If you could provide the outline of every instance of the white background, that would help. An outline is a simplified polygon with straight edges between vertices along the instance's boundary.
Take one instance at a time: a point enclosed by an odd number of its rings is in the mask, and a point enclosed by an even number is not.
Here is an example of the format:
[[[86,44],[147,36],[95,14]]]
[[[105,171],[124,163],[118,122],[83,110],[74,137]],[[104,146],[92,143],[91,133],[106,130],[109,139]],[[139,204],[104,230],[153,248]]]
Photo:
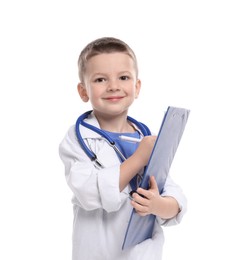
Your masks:
[[[191,110],[191,114],[171,169],[172,174],[187,196],[189,205],[187,213],[179,226],[165,228],[166,240],[164,251],[164,259],[196,260],[201,259],[235,259],[234,246],[234,197],[233,184],[235,172],[234,161],[235,133],[234,114],[235,58],[235,15],[234,1],[222,0],[173,1],[103,0],[98,1],[44,0],[37,1],[29,0],[2,0],[0,4],[0,129],[0,259],[51,260],[71,260],[72,207],[70,202],[71,193],[65,181],[63,165],[58,155],[58,146],[69,126],[74,123],[78,115],[91,107],[81,102],[75,90],[78,80],[76,62],[81,49],[90,41],[103,36],[112,36],[124,39],[134,50],[138,58],[142,85],[141,95],[130,111],[130,115],[146,123],[153,130],[158,131],[164,111],[168,105],[183,107]]]

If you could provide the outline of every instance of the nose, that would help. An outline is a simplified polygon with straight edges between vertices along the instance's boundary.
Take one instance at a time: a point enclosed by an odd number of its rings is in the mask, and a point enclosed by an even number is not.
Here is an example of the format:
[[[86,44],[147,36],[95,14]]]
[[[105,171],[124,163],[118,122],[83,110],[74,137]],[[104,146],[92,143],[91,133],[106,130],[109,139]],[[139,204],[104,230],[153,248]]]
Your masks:
[[[120,86],[118,81],[116,80],[110,80],[108,83],[107,91],[111,91],[111,92],[115,91],[119,91],[120,90]]]

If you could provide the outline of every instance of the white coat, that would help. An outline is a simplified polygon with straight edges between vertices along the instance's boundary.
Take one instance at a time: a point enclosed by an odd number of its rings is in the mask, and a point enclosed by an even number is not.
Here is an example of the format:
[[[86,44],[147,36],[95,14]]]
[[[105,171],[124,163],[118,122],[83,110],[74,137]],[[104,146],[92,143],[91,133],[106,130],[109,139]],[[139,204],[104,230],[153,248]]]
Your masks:
[[[155,225],[152,239],[148,239],[132,248],[125,250],[121,249],[130,216],[132,209],[129,198],[130,186],[126,187],[121,193],[119,190],[119,184],[120,162],[115,152],[103,138],[96,133],[82,126],[80,128],[84,141],[97,156],[99,160],[105,167],[102,169],[98,169],[85,153],[79,144],[75,132],[75,127],[72,126],[61,143],[59,149],[60,156],[65,166],[65,173],[67,182],[74,195],[72,200],[74,212],[72,255],[72,260],[139,260],[158,260],[162,259],[162,252],[164,241],[163,229],[160,225],[171,225],[179,223],[186,210],[186,199],[179,187],[168,176],[162,196],[172,196],[178,201],[181,211],[175,218],[165,221],[157,217]],[[94,115],[90,115],[88,119],[86,119],[88,123],[99,127],[98,123]]]

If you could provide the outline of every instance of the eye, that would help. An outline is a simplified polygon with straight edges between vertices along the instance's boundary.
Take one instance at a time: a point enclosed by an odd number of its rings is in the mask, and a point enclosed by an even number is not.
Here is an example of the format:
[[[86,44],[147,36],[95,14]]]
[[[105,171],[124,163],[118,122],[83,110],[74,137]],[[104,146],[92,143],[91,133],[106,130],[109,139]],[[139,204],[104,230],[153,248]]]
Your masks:
[[[120,79],[125,81],[126,80],[130,79],[129,78],[129,76],[121,76]]]
[[[103,78],[99,77],[101,78],[97,78],[93,81],[100,83],[107,81],[105,80],[107,79]]]

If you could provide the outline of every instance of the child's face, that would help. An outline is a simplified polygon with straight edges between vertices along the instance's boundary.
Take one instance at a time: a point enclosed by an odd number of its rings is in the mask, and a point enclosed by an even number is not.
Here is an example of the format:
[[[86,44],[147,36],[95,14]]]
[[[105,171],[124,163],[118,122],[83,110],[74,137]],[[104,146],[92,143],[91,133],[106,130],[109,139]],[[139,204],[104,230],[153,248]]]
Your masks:
[[[126,53],[112,53],[108,54],[100,54],[93,57],[87,62],[86,71],[84,78],[84,85],[80,85],[80,95],[84,101],[90,100],[94,111],[98,115],[118,115],[126,112],[139,93],[141,84],[139,80],[136,79],[136,72],[133,60]]]

